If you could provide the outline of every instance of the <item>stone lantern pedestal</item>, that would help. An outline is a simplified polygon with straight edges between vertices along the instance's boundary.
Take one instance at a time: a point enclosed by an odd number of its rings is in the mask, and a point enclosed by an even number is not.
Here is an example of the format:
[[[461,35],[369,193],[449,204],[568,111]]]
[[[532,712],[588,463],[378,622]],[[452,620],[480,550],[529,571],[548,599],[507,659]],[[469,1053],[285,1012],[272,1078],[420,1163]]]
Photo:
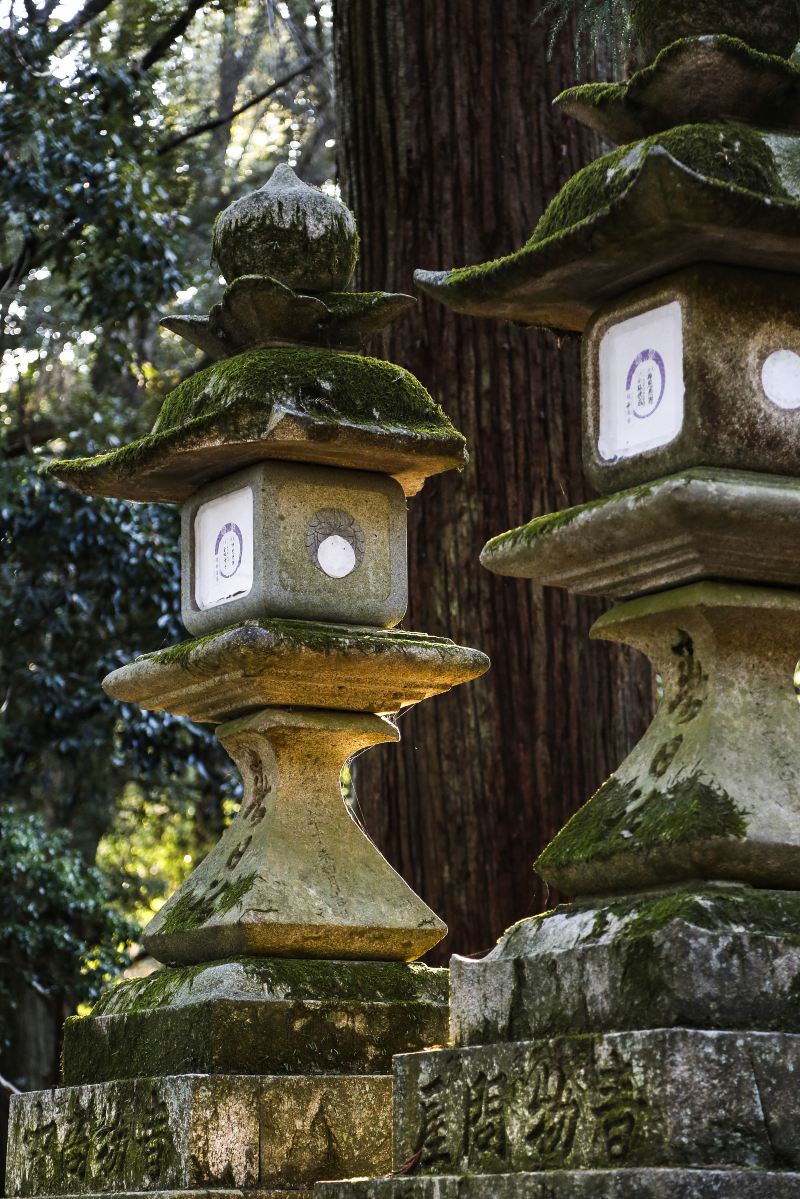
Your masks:
[[[280,167],[266,187],[226,209],[215,225],[215,255],[231,281],[209,317],[175,317],[164,323],[218,360],[171,392],[150,436],[99,458],[54,465],[52,473],[89,494],[183,503],[183,619],[196,638],[131,662],[103,680],[106,692],[118,700],[211,723],[245,781],[241,807],[215,848],[151,921],[142,939],[162,969],[111,988],[90,1015],[67,1021],[61,1088],[13,1099],[6,1193],[16,1197],[135,1195],[309,1199],[316,1179],[387,1171],[391,1166],[391,1056],[446,1039],[448,973],[415,963],[447,930],[382,856],[344,801],[342,769],[355,754],[400,737],[393,714],[485,672],[486,656],[442,638],[398,630],[407,592],[405,541],[406,501],[432,473],[464,464],[464,441],[418,382],[400,368],[357,354],[359,343],[412,302],[406,297],[345,291],[355,264],[356,232],[349,210]]]
[[[592,635],[644,651],[658,670],[660,698],[656,719],[629,757],[542,853],[535,867],[545,881],[574,900],[510,928],[484,960],[453,959],[451,975],[451,1043],[447,1049],[402,1055],[395,1062],[395,1177],[318,1186],[318,1199],[791,1199],[800,1196],[800,725],[793,680],[800,651],[800,600],[797,589],[800,407],[800,340],[794,300],[800,263],[800,177],[798,171],[800,72],[780,56],[796,38],[797,12],[779,0],[738,5],[645,0],[630,7],[639,42],[657,58],[625,84],[575,88],[559,99],[565,110],[623,145],[573,178],[545,212],[527,245],[507,258],[463,270],[417,273],[420,286],[456,310],[584,334],[583,464],[601,499],[565,512],[543,516],[488,543],[481,560],[492,571],[621,601],[596,623]]]

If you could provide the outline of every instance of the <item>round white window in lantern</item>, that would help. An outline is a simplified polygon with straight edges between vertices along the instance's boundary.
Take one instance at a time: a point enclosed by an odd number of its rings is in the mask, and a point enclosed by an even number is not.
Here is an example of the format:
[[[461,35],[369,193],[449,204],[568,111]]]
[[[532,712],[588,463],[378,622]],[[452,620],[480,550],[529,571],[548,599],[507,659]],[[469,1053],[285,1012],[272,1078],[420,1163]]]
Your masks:
[[[332,578],[343,578],[350,574],[355,568],[357,563],[355,549],[350,541],[338,534],[334,534],[327,537],[321,542],[317,551],[317,560],[318,564],[325,574]]]
[[[781,409],[790,410],[800,408],[800,354],[792,350],[783,349],[771,353],[765,360],[762,367],[762,383],[765,394],[770,401]]]
[[[365,540],[361,527],[352,515],[340,509],[322,509],[317,512],[309,523],[306,535],[307,548],[313,564],[328,577],[334,579],[341,579],[350,575],[360,566],[364,556]]]

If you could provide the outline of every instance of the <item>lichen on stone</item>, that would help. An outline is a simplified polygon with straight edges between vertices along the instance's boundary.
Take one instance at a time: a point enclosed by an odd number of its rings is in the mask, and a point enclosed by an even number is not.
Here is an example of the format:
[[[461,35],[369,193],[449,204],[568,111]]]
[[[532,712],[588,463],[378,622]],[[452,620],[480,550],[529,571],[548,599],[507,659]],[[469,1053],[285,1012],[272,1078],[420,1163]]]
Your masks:
[[[159,920],[159,934],[167,934],[200,928],[216,917],[223,915],[237,906],[244,900],[252,888],[256,878],[256,872],[251,873],[224,884],[219,890],[213,890],[210,895],[196,888],[187,887],[174,903],[165,907],[163,918]]]
[[[331,428],[347,426],[370,432],[433,439],[454,448],[466,442],[419,381],[405,369],[378,359],[320,349],[257,349],[216,363],[181,383],[167,397],[151,434],[115,451],[88,458],[51,461],[44,472],[80,488],[83,477],[112,470],[120,479],[136,472],[160,451],[178,448],[201,433],[232,442],[266,439],[277,415],[291,413]]]
[[[146,655],[137,661],[150,661],[162,666],[180,666],[190,668],[192,658],[213,650],[216,642],[221,648],[231,634],[239,634],[240,640],[258,636],[261,630],[268,632],[278,641],[316,653],[347,651],[357,647],[363,654],[374,654],[414,646],[454,646],[451,641],[416,632],[367,628],[357,626],[328,624],[321,622],[276,618],[245,621]]]
[[[688,124],[674,128],[618,149],[590,164],[571,179],[546,209],[526,246],[535,246],[592,216],[621,197],[635,179],[647,155],[658,150],[668,153],[678,162],[704,178],[731,188],[784,200],[792,198],[768,138],[764,133],[740,124]]]
[[[549,867],[560,868],[589,862],[598,863],[626,855],[647,853],[678,845],[701,845],[711,840],[744,838],[747,831],[747,813],[719,786],[693,774],[682,777],[663,790],[652,787],[648,790],[643,782],[624,782],[614,775],[568,823],[539,857],[535,868],[546,874]]]
[[[300,181],[288,164],[280,164],[262,188],[235,201],[216,218],[213,231],[213,254],[228,281],[244,275],[270,275],[290,288],[314,292],[342,290],[349,282],[357,264],[359,241],[354,216],[340,200]]]

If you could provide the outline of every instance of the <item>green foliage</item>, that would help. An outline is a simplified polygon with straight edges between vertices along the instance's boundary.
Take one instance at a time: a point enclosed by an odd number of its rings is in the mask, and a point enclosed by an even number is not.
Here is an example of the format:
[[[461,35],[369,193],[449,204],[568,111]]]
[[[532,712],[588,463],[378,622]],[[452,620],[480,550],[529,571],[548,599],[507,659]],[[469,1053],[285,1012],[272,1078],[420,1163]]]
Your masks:
[[[67,74],[54,57],[55,28],[29,23],[21,47],[19,30],[12,28],[0,42],[0,152],[6,201],[0,207],[0,244],[8,257],[3,269],[12,291],[30,269],[45,263],[62,284],[62,296],[75,302],[84,320],[121,320],[169,297],[181,284],[175,242],[185,218],[176,212],[166,188],[166,167],[157,168],[153,128],[158,106],[152,80],[97,44],[78,41]]]
[[[40,817],[7,807],[0,809],[0,877],[4,882],[0,895],[0,1049],[8,1047],[14,1012],[27,987],[70,1006],[97,998],[103,985],[128,962],[126,946],[136,929],[107,904],[103,875],[96,868],[87,866],[65,832],[49,830]]]
[[[152,797],[178,810],[209,788],[215,792],[224,777],[222,758],[209,732],[191,726],[184,720],[111,702],[99,687],[103,675],[136,655],[182,639],[179,612],[178,520],[174,509],[108,500],[92,501],[39,477],[37,459],[20,458],[4,464],[0,474],[0,792],[43,813],[49,825],[70,828],[78,845],[91,860],[99,839],[111,821],[115,800],[132,779]]]

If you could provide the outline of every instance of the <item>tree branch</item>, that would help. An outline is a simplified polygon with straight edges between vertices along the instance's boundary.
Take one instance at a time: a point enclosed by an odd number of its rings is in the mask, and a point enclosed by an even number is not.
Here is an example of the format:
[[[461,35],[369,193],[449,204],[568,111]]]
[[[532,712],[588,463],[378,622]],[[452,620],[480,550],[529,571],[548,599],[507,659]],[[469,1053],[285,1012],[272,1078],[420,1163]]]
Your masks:
[[[197,12],[204,6],[207,0],[190,0],[189,4],[180,17],[176,19],[156,41],[140,60],[136,68],[138,72],[146,72],[166,55],[174,42],[185,33]]]
[[[0,1089],[4,1091],[11,1096],[16,1096],[22,1094],[22,1092],[1,1074],[0,1076]]]
[[[156,152],[159,156],[169,152],[191,139],[231,122],[237,117],[255,105],[259,104],[324,58],[324,53],[311,58],[306,59],[290,72],[276,81],[268,87],[228,113],[195,126],[181,134],[177,135],[160,146]]]
[[[62,44],[110,7],[113,0],[86,0],[84,6],[75,16],[58,27],[51,36],[51,45],[53,49]]]

